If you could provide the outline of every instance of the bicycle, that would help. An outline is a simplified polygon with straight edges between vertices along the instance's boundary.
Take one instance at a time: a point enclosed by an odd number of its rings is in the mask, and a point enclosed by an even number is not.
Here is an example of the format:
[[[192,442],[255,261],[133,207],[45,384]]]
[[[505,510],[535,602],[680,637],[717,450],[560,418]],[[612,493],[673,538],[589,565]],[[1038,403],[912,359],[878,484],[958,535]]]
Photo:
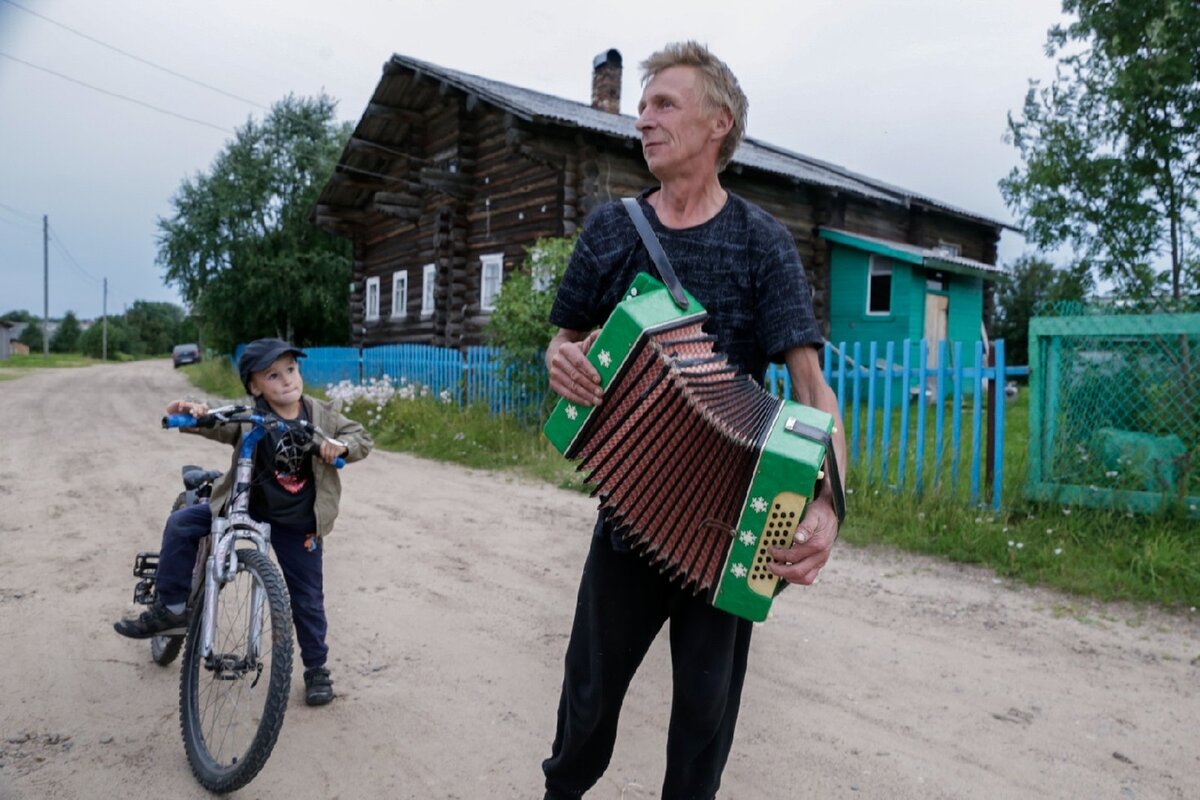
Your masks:
[[[180,685],[180,718],[185,751],[193,773],[202,786],[218,794],[233,791],[250,783],[266,763],[281,729],[290,691],[292,668],[292,623],[289,595],[278,567],[269,559],[270,525],[252,519],[248,511],[255,446],[270,429],[300,431],[312,444],[317,438],[345,447],[308,421],[289,421],[242,406],[225,406],[197,418],[185,413],[163,417],[163,428],[206,427],[229,424],[251,425],[240,441],[233,489],[227,507],[214,514],[210,534],[201,540],[187,608],[189,621],[184,635],[165,634],[151,638],[151,656],[158,664],[169,664],[184,646]],[[134,574],[141,579],[135,589],[135,602],[154,603],[158,553],[142,552],[135,559]],[[206,479],[209,487],[220,473],[192,474],[198,499]],[[177,508],[188,503],[188,490],[176,500]],[[334,464],[340,469],[345,461],[339,457]],[[185,467],[185,487],[190,477]]]

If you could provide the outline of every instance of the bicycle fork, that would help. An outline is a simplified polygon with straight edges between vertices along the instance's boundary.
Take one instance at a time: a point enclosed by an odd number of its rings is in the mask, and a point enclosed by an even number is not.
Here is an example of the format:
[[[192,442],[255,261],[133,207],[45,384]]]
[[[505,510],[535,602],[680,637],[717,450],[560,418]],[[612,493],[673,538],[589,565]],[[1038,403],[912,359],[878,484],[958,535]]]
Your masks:
[[[217,630],[218,593],[221,585],[234,581],[238,571],[237,541],[250,540],[259,552],[269,555],[270,526],[266,523],[259,523],[246,517],[233,523],[224,517],[213,518],[212,540],[216,543],[207,558],[205,574],[205,589],[200,630],[200,652],[207,668],[217,672],[217,679],[233,680],[250,671],[256,671],[255,683],[262,666],[260,662],[262,633],[266,595],[265,590],[258,581],[253,581],[251,585],[247,650],[245,654],[214,653]]]

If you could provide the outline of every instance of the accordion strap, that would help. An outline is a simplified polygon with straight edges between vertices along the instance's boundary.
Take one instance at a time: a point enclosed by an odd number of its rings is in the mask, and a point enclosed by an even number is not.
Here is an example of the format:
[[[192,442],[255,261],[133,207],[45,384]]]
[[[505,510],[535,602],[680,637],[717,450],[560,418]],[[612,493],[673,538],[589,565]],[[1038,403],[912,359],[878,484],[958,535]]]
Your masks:
[[[832,501],[839,524],[845,520],[845,503],[844,492],[840,478],[840,474],[831,436],[823,430],[789,418],[786,429],[796,435],[822,445],[825,449],[825,466],[828,471],[833,494]]]
[[[644,244],[675,304],[682,310],[687,310],[689,302],[663,248],[641,208],[637,198],[623,198],[622,203],[633,222]]]

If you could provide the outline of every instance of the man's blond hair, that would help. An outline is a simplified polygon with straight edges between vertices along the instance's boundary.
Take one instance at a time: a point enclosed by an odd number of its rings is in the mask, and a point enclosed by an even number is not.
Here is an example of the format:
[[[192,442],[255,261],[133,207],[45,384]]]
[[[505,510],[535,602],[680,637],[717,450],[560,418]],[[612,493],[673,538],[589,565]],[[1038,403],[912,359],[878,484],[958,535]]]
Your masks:
[[[736,78],[728,66],[709,51],[707,47],[694,41],[688,41],[669,44],[643,61],[640,65],[643,71],[642,82],[643,86],[661,72],[671,67],[684,66],[696,68],[700,77],[702,98],[705,109],[711,113],[726,109],[732,116],[732,127],[722,142],[718,153],[717,166],[718,173],[726,167],[745,135],[748,109],[748,101]]]

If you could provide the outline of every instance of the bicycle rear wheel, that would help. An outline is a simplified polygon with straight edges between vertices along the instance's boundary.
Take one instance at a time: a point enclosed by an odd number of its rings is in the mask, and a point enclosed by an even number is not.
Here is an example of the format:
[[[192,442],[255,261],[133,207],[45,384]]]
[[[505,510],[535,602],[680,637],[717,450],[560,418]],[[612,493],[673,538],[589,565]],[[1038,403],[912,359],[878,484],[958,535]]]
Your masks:
[[[205,788],[220,793],[236,790],[251,781],[263,767],[277,740],[287,706],[292,666],[291,609],[281,574],[265,555],[253,549],[238,550],[239,570],[234,580],[220,587],[216,611],[216,627],[211,658],[205,659],[201,653],[201,624],[204,606],[203,597],[197,601],[188,630],[180,690],[181,724],[185,748],[194,775]],[[258,656],[249,651],[254,587],[261,589],[260,644]]]
[[[166,666],[173,662],[181,650],[184,638],[182,635],[160,635],[150,638],[152,661],[161,666]]]

